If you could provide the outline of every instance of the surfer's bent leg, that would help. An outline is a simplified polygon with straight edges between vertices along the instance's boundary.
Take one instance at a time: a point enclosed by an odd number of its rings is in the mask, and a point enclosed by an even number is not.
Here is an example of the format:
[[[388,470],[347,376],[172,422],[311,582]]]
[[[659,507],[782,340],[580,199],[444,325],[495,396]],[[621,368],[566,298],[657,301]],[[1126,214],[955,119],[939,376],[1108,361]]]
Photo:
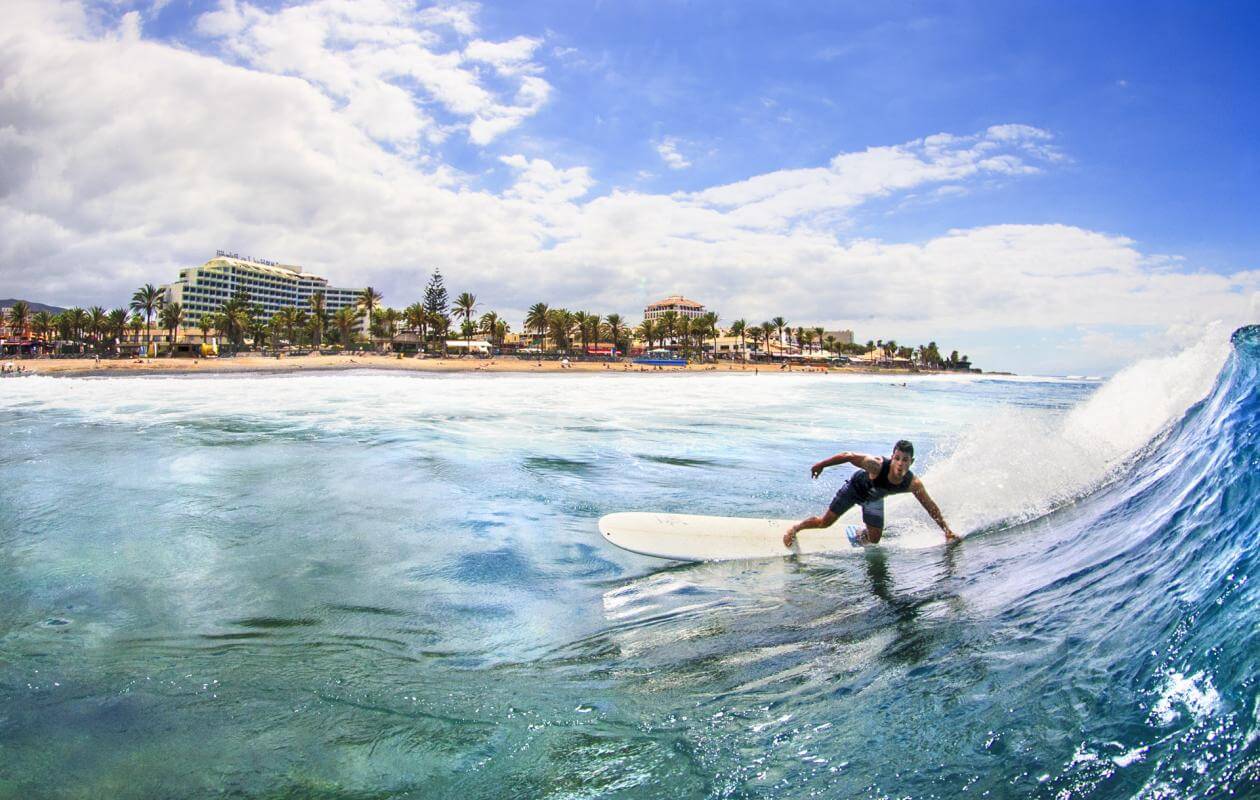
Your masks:
[[[793,545],[797,533],[801,530],[807,529],[824,528],[828,527],[834,523],[839,516],[829,509],[822,516],[810,517],[792,526],[783,537],[784,545],[789,548]]]
[[[879,543],[885,523],[883,498],[869,502],[862,505],[862,515],[866,528],[864,541],[871,544]]]
[[[850,481],[845,483],[832,500],[828,510],[821,516],[811,517],[792,526],[784,535],[784,545],[789,548],[793,545],[796,535],[800,530],[822,528],[829,527],[844,513],[855,505],[858,501],[855,490]]]

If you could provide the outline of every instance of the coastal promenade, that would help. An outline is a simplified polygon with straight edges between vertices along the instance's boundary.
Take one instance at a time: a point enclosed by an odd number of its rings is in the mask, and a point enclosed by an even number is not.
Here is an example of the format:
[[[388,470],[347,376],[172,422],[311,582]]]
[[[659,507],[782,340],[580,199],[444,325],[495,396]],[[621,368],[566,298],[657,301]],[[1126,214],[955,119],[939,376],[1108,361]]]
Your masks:
[[[863,373],[897,375],[907,374],[908,370],[887,368],[833,367],[793,365],[791,369],[780,369],[778,364],[747,364],[720,362],[659,369],[628,363],[574,361],[567,367],[557,360],[531,361],[513,357],[485,359],[457,358],[399,358],[395,355],[358,353],[353,355],[314,355],[286,357],[241,356],[221,359],[153,358],[140,360],[48,359],[23,360],[19,363],[31,374],[73,377],[141,375],[201,375],[338,371],[362,369],[432,372],[559,373],[632,373],[657,374],[661,372],[688,373],[746,373],[750,375],[816,373]]]

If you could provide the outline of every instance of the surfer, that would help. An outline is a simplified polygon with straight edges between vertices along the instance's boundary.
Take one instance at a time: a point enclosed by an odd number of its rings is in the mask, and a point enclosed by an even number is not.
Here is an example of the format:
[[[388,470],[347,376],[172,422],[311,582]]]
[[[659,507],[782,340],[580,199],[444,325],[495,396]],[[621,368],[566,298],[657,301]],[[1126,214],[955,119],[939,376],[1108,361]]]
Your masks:
[[[882,458],[858,453],[844,452],[819,462],[811,467],[811,477],[816,480],[826,468],[847,463],[858,467],[835,496],[826,512],[821,516],[808,518],[792,526],[783,537],[785,547],[791,548],[800,530],[829,527],[843,514],[855,505],[861,505],[864,528],[849,537],[854,544],[875,544],[880,540],[884,524],[884,497],[890,494],[912,493],[931,517],[944,532],[947,541],[957,539],[945,520],[936,504],[928,494],[921,480],[909,470],[914,460],[914,447],[909,441],[901,440],[896,443],[891,458]]]

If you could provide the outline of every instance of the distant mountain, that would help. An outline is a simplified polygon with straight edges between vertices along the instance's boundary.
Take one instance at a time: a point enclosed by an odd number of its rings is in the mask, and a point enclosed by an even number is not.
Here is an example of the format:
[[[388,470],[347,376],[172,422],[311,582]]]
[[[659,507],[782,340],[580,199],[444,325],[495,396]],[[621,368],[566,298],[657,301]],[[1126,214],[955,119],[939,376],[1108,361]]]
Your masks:
[[[56,314],[66,310],[64,308],[52,306],[31,301],[26,301],[28,304],[32,313],[37,313],[41,311],[45,311]],[[0,309],[7,309],[19,301],[13,298],[0,300]]]

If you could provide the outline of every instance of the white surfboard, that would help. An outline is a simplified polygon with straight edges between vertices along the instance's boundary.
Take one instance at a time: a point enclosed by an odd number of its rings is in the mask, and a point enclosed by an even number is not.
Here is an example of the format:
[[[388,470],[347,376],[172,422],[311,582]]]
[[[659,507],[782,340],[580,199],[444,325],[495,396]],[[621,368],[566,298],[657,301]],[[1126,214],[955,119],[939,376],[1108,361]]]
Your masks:
[[[787,529],[798,520],[745,518],[642,512],[622,512],[603,516],[598,523],[599,531],[608,542],[625,550],[649,556],[682,561],[709,561],[774,558],[797,554],[828,553],[847,551],[860,552],[846,538],[845,525],[860,523],[860,517],[852,521],[848,513],[829,528],[805,530],[799,533],[792,548],[786,548],[782,540]]]

